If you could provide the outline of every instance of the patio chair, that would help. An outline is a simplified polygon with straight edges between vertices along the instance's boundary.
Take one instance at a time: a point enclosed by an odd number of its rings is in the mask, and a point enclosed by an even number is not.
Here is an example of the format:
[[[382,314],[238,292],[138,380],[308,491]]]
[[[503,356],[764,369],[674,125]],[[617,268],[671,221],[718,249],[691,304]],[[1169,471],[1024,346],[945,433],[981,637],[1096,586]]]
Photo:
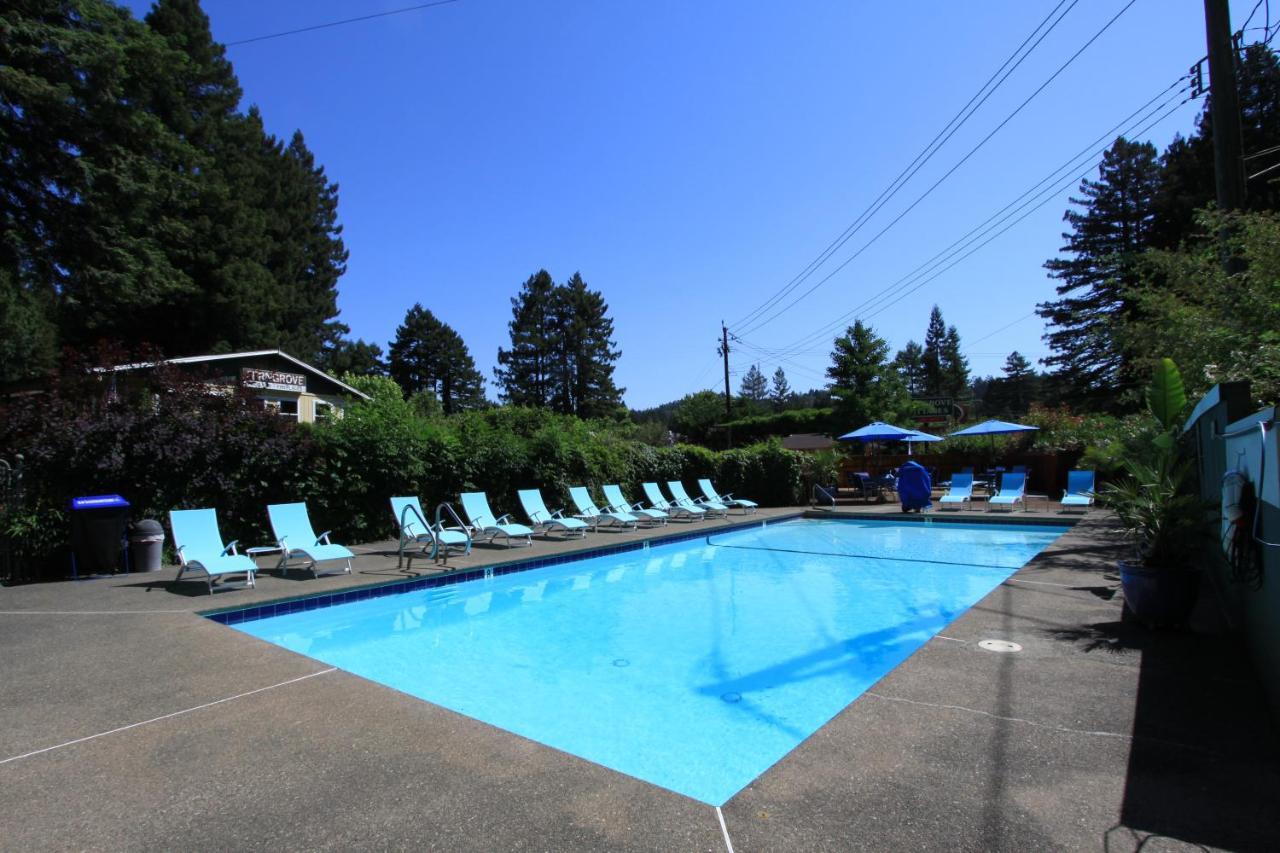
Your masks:
[[[486,494],[482,492],[461,493],[461,500],[473,537],[478,533],[482,537],[487,535],[487,541],[492,544],[499,535],[505,537],[507,547],[512,547],[512,539],[523,538],[525,546],[531,546],[533,530],[525,525],[511,522],[510,515],[495,517],[489,505]]]
[[[1095,481],[1095,472],[1091,470],[1070,470],[1068,474],[1067,486],[1060,502],[1061,509],[1065,512],[1068,508],[1081,507],[1086,514],[1094,503]]]
[[[608,504],[606,509],[613,512],[625,512],[635,515],[639,521],[647,521],[651,526],[666,525],[669,515],[663,510],[652,508],[645,508],[641,502],[632,503],[628,501],[617,484],[611,484],[602,486],[604,497]]]
[[[612,526],[631,527],[637,526],[639,519],[636,515],[624,510],[617,510],[610,508],[602,510],[595,505],[586,487],[582,486],[576,486],[569,489],[570,498],[574,505],[579,518],[590,520],[593,525],[597,526],[603,522],[609,522]]]
[[[351,573],[354,554],[346,547],[330,542],[330,530],[318,536],[314,533],[305,502],[269,505],[267,509],[273,532],[281,551],[281,557],[277,567],[282,573],[290,570],[289,560],[295,557],[309,561],[298,567],[309,569],[313,575],[318,577],[317,565],[322,562],[344,561],[344,573]]]
[[[1010,471],[1005,473],[1002,478],[999,492],[988,499],[988,511],[997,506],[1008,506],[1011,512],[1015,504],[1022,503],[1024,512],[1026,510],[1025,493],[1025,474]]]
[[[563,531],[566,536],[585,537],[592,525],[581,518],[567,517],[563,514],[563,510],[549,511],[539,489],[524,489],[517,492],[518,498],[535,531],[545,535],[556,529]]]
[[[973,485],[973,474],[961,472],[953,474],[948,492],[940,498],[940,509],[951,507],[961,510],[967,502],[971,504]]]
[[[699,508],[704,509],[709,517],[719,516],[727,518],[728,508],[725,504],[706,500],[696,502],[687,494],[682,481],[667,481],[668,488],[676,504],[686,508]]]
[[[880,500],[883,496],[880,484],[875,481],[868,472],[847,472],[847,479],[850,487],[854,492],[854,498],[861,498],[866,504],[873,499]]]
[[[406,545],[416,545],[435,562],[442,558],[447,563],[450,548],[456,549],[460,547],[462,556],[470,553],[471,537],[465,527],[448,528],[441,523],[428,523],[417,496],[390,497],[390,504],[399,532],[398,565],[402,566]]]
[[[707,511],[700,507],[685,507],[667,500],[662,494],[656,482],[646,482],[642,484],[642,488],[652,508],[664,511],[671,517],[684,519],[692,521],[704,518]]]
[[[224,545],[219,531],[215,508],[172,510],[169,514],[170,524],[181,567],[173,582],[176,586],[187,570],[199,570],[205,573],[209,592],[212,596],[214,581],[221,581],[228,576],[242,574],[246,576],[246,587],[255,588],[256,563],[248,556],[237,553],[237,541]]]
[[[755,512],[758,508],[758,503],[742,498],[735,498],[730,494],[722,495],[718,494],[710,480],[706,478],[698,479],[699,486],[706,500],[720,503],[728,506],[741,508],[747,514]]]

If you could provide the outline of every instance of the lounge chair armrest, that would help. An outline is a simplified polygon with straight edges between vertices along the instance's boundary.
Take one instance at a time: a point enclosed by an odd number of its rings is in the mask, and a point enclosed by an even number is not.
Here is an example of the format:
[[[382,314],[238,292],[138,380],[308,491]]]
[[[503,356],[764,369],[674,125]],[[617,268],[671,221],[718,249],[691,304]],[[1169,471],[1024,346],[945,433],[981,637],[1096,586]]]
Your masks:
[[[552,512],[551,515],[552,519],[564,518],[565,509],[561,508]]]
[[[316,540],[316,544],[322,544],[327,545],[331,544],[329,538],[331,531],[326,531],[319,535]]]
[[[637,501],[630,509],[636,510],[643,509],[644,506],[642,501]]]
[[[510,523],[511,515],[509,514],[505,514],[502,516],[497,518],[494,523],[497,524],[503,524]]]
[[[185,546],[176,546],[176,554],[179,560],[180,565],[184,565],[185,567],[186,561],[184,550]]]
[[[234,540],[226,545],[221,553],[225,555],[229,553],[234,556],[237,555],[237,550],[238,540]]]

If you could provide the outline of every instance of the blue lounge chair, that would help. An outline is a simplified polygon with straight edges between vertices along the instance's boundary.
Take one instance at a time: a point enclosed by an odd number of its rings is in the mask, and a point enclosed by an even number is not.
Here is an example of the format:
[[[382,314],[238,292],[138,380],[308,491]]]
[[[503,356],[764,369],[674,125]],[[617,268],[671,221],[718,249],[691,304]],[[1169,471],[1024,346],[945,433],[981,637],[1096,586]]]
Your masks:
[[[460,554],[469,554],[471,547],[470,533],[463,527],[448,528],[441,524],[427,522],[418,498],[414,496],[390,497],[391,508],[399,531],[398,565],[402,566],[406,545],[416,545],[435,562],[441,559],[446,563],[451,549],[461,549]]]
[[[510,521],[510,515],[495,517],[489,505],[486,494],[482,492],[461,493],[461,500],[473,537],[479,538],[487,536],[487,541],[491,543],[499,536],[505,537],[507,547],[511,547],[513,539],[524,538],[524,545],[531,546],[533,530],[527,526]]]
[[[269,505],[267,509],[274,535],[281,550],[281,558],[276,568],[286,573],[291,567],[288,562],[295,557],[310,561],[299,567],[309,569],[314,576],[319,576],[317,565],[322,562],[344,561],[344,573],[351,573],[354,554],[348,548],[330,542],[330,530],[318,536],[314,533],[305,502]]]
[[[668,514],[663,510],[652,508],[645,508],[641,502],[632,503],[627,500],[621,491],[620,486],[616,484],[602,486],[604,497],[608,504],[606,509],[612,512],[622,512],[632,514],[640,520],[648,521],[651,526],[665,525],[668,519]]]
[[[666,499],[655,482],[646,482],[641,485],[652,508],[666,512],[671,517],[693,520],[701,519],[706,516],[706,511],[700,507],[689,507],[681,506]]]
[[[973,474],[961,472],[953,475],[948,492],[940,498],[940,509],[950,506],[960,510],[967,503],[971,503],[973,486]]]
[[[1068,474],[1067,486],[1060,504],[1062,511],[1074,507],[1082,507],[1086,514],[1094,502],[1095,482],[1095,472],[1091,470],[1070,470]]]
[[[255,587],[255,573],[258,567],[249,556],[236,553],[237,542],[223,543],[218,527],[216,512],[212,507],[203,509],[174,510],[169,513],[170,525],[181,566],[173,584],[178,583],[186,571],[199,569],[205,573],[209,591],[212,595],[215,580],[219,581],[228,576],[242,574],[246,576],[246,587]]]
[[[728,506],[722,503],[707,500],[695,501],[687,494],[682,481],[667,481],[668,488],[676,505],[687,508],[701,508],[706,510],[708,517],[718,516],[727,518]]]
[[[635,515],[625,510],[601,509],[595,505],[586,487],[576,486],[569,489],[571,499],[575,506],[579,518],[588,520],[595,526],[607,521],[613,526],[630,527],[636,527],[640,519]]]
[[[753,513],[758,509],[758,503],[742,498],[735,498],[731,494],[723,495],[718,494],[709,479],[703,478],[697,481],[706,501],[718,502],[730,507],[737,507],[743,509],[744,514]]]
[[[999,492],[988,500],[988,511],[997,506],[1008,506],[1011,511],[1015,504],[1022,503],[1024,512],[1027,508],[1024,500],[1026,475],[1022,473],[1007,472],[1002,477]]]
[[[549,511],[539,489],[518,490],[518,498],[535,531],[546,534],[556,529],[563,531],[566,536],[584,537],[592,525],[580,518],[566,517],[561,509],[554,512]]]

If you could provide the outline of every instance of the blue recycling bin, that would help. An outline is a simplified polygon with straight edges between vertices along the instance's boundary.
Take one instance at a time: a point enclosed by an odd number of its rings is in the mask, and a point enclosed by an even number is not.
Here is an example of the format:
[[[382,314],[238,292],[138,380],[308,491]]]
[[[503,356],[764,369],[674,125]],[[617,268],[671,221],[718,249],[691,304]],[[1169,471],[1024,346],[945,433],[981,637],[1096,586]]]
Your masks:
[[[72,498],[71,506],[72,576],[77,579],[83,574],[113,574],[122,570],[128,571],[127,527],[130,503],[121,496],[113,494]]]

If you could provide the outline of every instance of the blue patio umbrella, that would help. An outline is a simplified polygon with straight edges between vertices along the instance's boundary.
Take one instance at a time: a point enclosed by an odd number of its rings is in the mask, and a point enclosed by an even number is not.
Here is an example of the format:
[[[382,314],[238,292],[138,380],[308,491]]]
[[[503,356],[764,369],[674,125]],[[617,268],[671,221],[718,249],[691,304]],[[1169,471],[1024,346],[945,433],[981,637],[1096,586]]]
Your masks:
[[[1039,427],[992,419],[949,434],[951,437],[987,435],[991,437],[991,450],[994,458],[994,437],[998,435],[1019,433],[1039,430]]]
[[[899,441],[914,440],[915,431],[901,428],[880,421],[876,421],[838,437],[839,441]]]
[[[917,440],[915,431],[901,428],[881,421],[876,421],[838,437],[839,441],[860,441],[864,442],[883,441],[906,441]],[[877,456],[877,467],[879,462]]]
[[[910,430],[912,436],[905,439],[908,445],[908,456],[912,455],[911,444],[914,442],[923,443],[943,441],[944,437],[938,436],[917,430]]]

